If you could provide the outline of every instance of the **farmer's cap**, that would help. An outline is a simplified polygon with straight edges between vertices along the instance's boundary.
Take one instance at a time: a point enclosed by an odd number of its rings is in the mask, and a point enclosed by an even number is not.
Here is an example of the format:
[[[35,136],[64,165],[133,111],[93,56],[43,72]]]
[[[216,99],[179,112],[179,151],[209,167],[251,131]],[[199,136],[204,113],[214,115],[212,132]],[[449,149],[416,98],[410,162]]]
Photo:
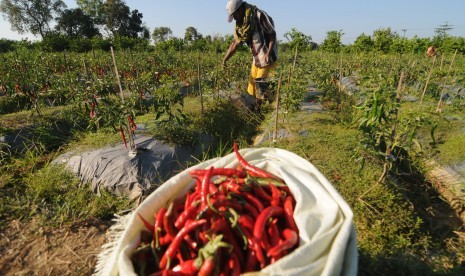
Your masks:
[[[243,4],[243,0],[228,0],[228,2],[226,6],[226,9],[228,13],[228,22],[232,22],[233,18],[233,13]]]

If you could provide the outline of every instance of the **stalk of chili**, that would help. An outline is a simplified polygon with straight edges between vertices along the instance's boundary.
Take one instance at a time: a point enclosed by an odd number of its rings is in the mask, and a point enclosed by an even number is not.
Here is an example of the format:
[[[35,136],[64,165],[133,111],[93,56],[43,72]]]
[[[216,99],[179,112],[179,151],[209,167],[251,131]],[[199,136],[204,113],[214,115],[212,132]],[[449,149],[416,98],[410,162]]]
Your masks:
[[[200,226],[205,224],[207,221],[206,219],[202,219],[200,220],[190,222],[192,223],[187,224],[180,230],[171,243],[163,255],[161,260],[160,261],[159,265],[160,269],[164,269],[167,268],[168,262],[173,259],[182,242],[183,241],[185,236],[191,231]]]
[[[157,232],[161,232],[163,228],[163,219],[165,214],[167,210],[167,208],[166,207],[162,207],[156,214],[155,219],[154,230],[155,234]]]
[[[271,178],[284,183],[284,181],[279,177],[273,174],[262,169],[252,165],[245,160],[243,156],[239,153],[237,142],[234,142],[233,147],[234,151],[239,162],[242,167],[248,171],[251,176],[265,178]]]
[[[284,241],[281,243],[273,247],[267,252],[267,256],[271,257],[275,257],[279,255],[289,249],[293,248],[298,242],[298,236],[296,232],[290,229],[287,228],[283,230]]]

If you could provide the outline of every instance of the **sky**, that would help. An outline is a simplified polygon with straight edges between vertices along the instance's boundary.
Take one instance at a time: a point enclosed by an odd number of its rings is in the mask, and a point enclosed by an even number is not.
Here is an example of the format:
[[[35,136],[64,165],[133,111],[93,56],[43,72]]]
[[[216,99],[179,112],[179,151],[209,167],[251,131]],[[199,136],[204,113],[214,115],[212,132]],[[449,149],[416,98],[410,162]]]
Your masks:
[[[275,0],[250,0],[247,2],[253,4],[267,12],[274,20],[279,40],[286,42],[284,34],[294,28],[306,35],[311,37],[314,42],[319,43],[323,42],[328,31],[342,31],[342,44],[351,44],[360,34],[372,35],[375,30],[388,28],[402,36],[410,38],[417,36],[422,38],[435,36],[435,28],[447,24],[454,28],[449,31],[449,35],[465,37],[465,0],[391,0],[387,1],[369,0],[334,0],[330,1],[298,0],[279,1]],[[150,31],[157,27],[169,27],[172,31],[174,36],[183,38],[186,28],[193,27],[204,36],[209,35],[221,35],[232,34],[234,23],[227,23],[227,15],[225,7],[228,0],[125,0],[126,4],[131,10],[136,9],[143,13],[143,22]],[[34,40],[39,39],[31,34],[19,34],[10,30],[10,25],[3,15],[0,18],[0,37],[15,40],[25,39]],[[77,7],[74,0],[64,0],[69,9]]]

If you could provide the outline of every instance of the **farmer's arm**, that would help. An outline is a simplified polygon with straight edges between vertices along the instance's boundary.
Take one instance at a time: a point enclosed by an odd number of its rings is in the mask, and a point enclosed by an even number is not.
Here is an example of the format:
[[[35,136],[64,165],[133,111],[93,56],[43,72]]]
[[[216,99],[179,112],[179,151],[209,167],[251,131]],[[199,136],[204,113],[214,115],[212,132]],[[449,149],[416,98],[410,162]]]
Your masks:
[[[274,33],[271,37],[270,35],[270,40],[268,44],[268,50],[266,54],[265,55],[265,59],[267,63],[269,59],[269,56],[271,52],[275,46],[276,42],[276,33]]]
[[[232,57],[235,53],[237,49],[240,44],[241,43],[234,39],[230,45],[227,52],[226,52],[225,56],[223,60],[223,66],[225,66],[227,61],[228,61],[230,57]]]
[[[268,48],[266,53],[265,54],[265,58],[266,62],[268,62],[270,53],[272,52],[274,47],[275,47],[276,41],[276,33],[274,25],[274,23],[271,18],[270,18],[266,16],[262,16],[260,19],[260,22],[264,31],[264,33],[268,41]]]

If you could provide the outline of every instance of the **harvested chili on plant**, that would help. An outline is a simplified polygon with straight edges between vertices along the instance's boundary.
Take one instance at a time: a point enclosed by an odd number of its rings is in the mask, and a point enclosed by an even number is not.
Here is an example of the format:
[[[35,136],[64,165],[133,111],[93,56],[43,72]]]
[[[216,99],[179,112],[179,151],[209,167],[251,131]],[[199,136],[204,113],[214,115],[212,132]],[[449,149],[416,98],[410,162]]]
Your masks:
[[[233,148],[240,165],[236,168],[210,168],[191,170],[189,173],[196,184],[182,197],[173,199],[153,215],[153,225],[141,216],[139,216],[145,226],[144,233],[150,233],[152,242],[142,242],[134,252],[131,259],[138,275],[220,275],[236,275],[247,272],[258,271],[293,251],[299,244],[298,229],[293,216],[295,200],[285,182],[278,176],[252,165],[241,155],[235,142]]]

